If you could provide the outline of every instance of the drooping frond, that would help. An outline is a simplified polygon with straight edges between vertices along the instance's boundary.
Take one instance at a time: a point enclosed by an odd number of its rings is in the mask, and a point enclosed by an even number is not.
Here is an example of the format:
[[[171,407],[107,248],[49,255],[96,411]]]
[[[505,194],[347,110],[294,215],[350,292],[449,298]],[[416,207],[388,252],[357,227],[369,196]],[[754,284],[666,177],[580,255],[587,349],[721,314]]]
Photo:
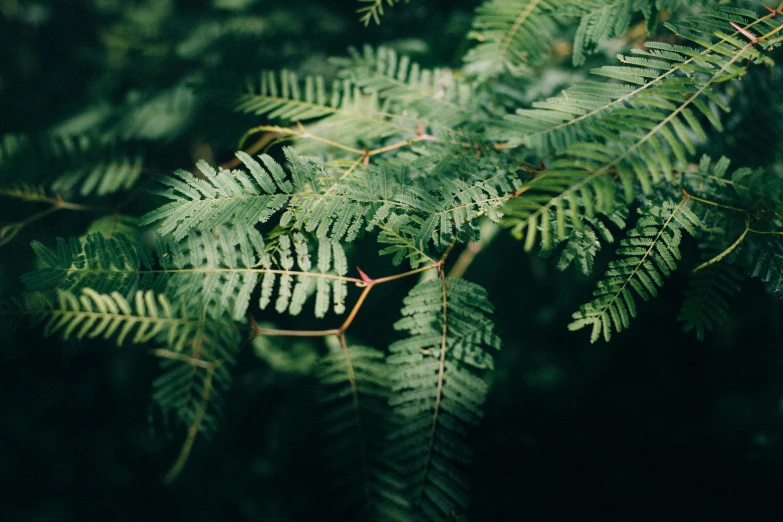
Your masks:
[[[225,400],[224,396],[232,382],[231,368],[234,364],[234,355],[240,340],[239,331],[228,327],[213,327],[207,326],[197,331],[181,351],[173,351],[169,349],[161,349],[154,352],[161,358],[160,375],[153,381],[152,400],[154,405],[159,408],[165,419],[174,418],[175,422],[188,430],[186,441],[179,459],[169,473],[170,478],[175,476],[184,464],[196,435],[201,434],[209,438],[216,430]]]
[[[714,263],[692,274],[684,294],[684,299],[677,320],[683,322],[683,330],[687,332],[693,330],[699,340],[704,340],[708,332],[720,327],[725,321],[728,314],[729,305],[727,299],[737,293],[740,289],[741,273],[734,267],[726,263]]]
[[[242,338],[240,330],[224,316],[216,320],[208,318],[201,310],[206,310],[203,303],[190,303],[189,312],[198,314],[197,328],[179,345],[168,344],[164,347],[153,351],[161,360],[161,374],[153,381],[152,404],[159,409],[166,424],[173,418],[176,424],[186,429],[186,435],[179,456],[165,477],[170,482],[179,474],[185,465],[197,436],[202,435],[209,439],[217,429],[226,395],[233,379],[231,368],[235,363],[234,355],[238,348]]]
[[[558,2],[547,0],[486,0],[476,11],[469,37],[480,42],[465,55],[466,70],[481,77],[491,76],[507,69],[513,71],[518,70],[522,64],[539,62],[548,51],[553,37],[558,30],[553,16],[558,6]]]
[[[341,345],[331,347],[330,353],[320,360],[316,373],[323,391],[321,398],[326,410],[323,420],[326,434],[326,455],[332,471],[339,478],[334,481],[340,497],[340,514],[359,521],[408,521],[408,504],[402,493],[403,480],[398,471],[385,457],[385,441],[392,426],[390,409],[387,403],[389,392],[388,372],[382,353],[373,349],[354,345],[348,346],[343,340]]]
[[[22,310],[35,318],[47,320],[45,334],[59,334],[63,337],[115,339],[119,346],[126,340],[136,344],[157,340],[166,346],[153,351],[163,359],[163,373],[154,383],[153,401],[167,417],[172,416],[188,428],[188,435],[179,458],[169,475],[176,475],[184,464],[197,434],[209,435],[214,432],[222,401],[221,395],[229,386],[232,377],[228,369],[233,362],[233,354],[240,340],[239,331],[226,321],[207,319],[198,312],[199,306],[184,306],[177,308],[162,294],[138,291],[130,302],[118,293],[100,294],[89,288],[84,288],[78,296],[66,291],[59,291],[57,304],[44,306],[40,309]]]
[[[645,301],[657,296],[657,289],[663,286],[664,280],[676,267],[676,263],[680,258],[679,246],[683,229],[693,235],[700,220],[687,208],[688,198],[684,198],[679,204],[664,202],[662,206],[652,206],[643,212],[636,225],[620,243],[617,253],[621,258],[609,264],[609,269],[593,293],[594,299],[573,314],[574,321],[569,325],[569,329],[574,330],[592,326],[591,342],[595,342],[602,334],[606,341],[610,340],[612,331],[619,332],[629,327],[631,318],[636,316],[636,305],[633,292]]]
[[[465,446],[466,427],[480,420],[487,387],[478,372],[493,366],[493,359],[485,348],[500,348],[500,342],[487,315],[493,311],[483,288],[460,279],[441,279],[429,280],[414,287],[404,301],[403,318],[394,325],[396,329],[408,332],[409,337],[391,344],[387,363],[390,367],[393,394],[391,402],[402,419],[402,425],[390,438],[391,456],[402,468],[408,480],[408,493],[413,510],[427,520],[444,520],[463,511],[467,505],[468,482],[459,467],[470,459],[470,452]]]
[[[694,47],[647,41],[644,49],[633,49],[631,55],[618,55],[623,66],[607,66],[591,71],[596,75],[616,80],[616,83],[589,81],[582,82],[567,90],[560,96],[534,103],[532,109],[521,109],[506,118],[506,123],[489,133],[492,138],[514,144],[524,144],[543,153],[551,147],[559,150],[581,139],[594,135],[615,141],[633,131],[641,137],[650,134],[645,140],[658,149],[669,149],[679,161],[695,151],[695,142],[706,138],[702,122],[707,121],[718,129],[723,129],[715,109],[727,110],[724,104],[713,90],[711,85],[744,75],[745,69],[740,60],[772,62],[729,24],[736,23],[761,36],[778,24],[767,17],[759,19],[752,12],[742,11],[742,17],[733,9],[709,11],[709,18],[695,17],[667,27],[698,45]],[[706,26],[704,19],[714,22]]]

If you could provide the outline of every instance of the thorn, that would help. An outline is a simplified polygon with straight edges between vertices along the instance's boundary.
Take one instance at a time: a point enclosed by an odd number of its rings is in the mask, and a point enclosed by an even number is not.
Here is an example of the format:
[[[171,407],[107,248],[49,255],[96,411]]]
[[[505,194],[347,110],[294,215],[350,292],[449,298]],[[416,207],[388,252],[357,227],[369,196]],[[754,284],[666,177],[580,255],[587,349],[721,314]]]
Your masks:
[[[260,328],[258,324],[252,315],[249,315],[250,330],[250,338],[252,338],[258,335],[259,335]]]
[[[417,135],[420,137],[424,135],[425,133],[423,127],[420,123],[417,123]]]
[[[361,278],[364,282],[368,284],[372,284],[373,282],[374,281],[357,266],[356,268],[359,273]]]
[[[758,42],[758,38],[754,35],[743,28],[737,24],[733,22],[729,22],[734,28],[745,36],[750,40],[753,42]]]
[[[764,8],[766,8],[771,14],[776,15],[778,14],[777,10],[774,9],[766,5],[762,4]]]

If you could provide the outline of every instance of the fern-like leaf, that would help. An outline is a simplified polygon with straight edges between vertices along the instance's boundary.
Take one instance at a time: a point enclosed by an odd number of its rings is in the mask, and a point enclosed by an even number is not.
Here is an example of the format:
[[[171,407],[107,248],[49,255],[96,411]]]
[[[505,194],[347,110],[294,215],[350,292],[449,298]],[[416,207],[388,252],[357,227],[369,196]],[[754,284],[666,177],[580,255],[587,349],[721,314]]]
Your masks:
[[[217,227],[213,234],[192,233],[182,242],[157,238],[156,251],[161,268],[155,267],[153,253],[140,241],[118,232],[108,239],[98,233],[88,235],[83,245],[76,239],[58,239],[57,251],[53,252],[37,241],[32,244],[44,267],[25,274],[22,278],[29,290],[44,291],[57,288],[75,292],[89,286],[98,291],[115,291],[126,297],[138,288],[164,292],[172,302],[187,304],[199,301],[203,303],[209,316],[219,319],[227,310],[235,320],[243,320],[255,288],[261,287],[260,308],[265,310],[273,301],[278,312],[300,313],[311,291],[315,289],[315,315],[322,318],[332,306],[336,314],[344,314],[347,291],[347,258],[341,245],[324,240],[318,242],[317,256],[313,265],[308,244],[301,233],[279,235],[276,254],[269,252],[261,234],[253,228],[238,224],[231,228]],[[271,299],[277,289],[277,299]]]
[[[609,269],[593,293],[594,299],[573,314],[574,321],[569,325],[569,329],[574,330],[592,326],[591,342],[595,342],[603,333],[604,340],[609,341],[613,331],[619,332],[629,327],[631,318],[636,316],[636,305],[633,293],[645,301],[657,296],[657,289],[663,286],[664,278],[676,269],[676,263],[680,258],[679,246],[683,230],[693,234],[700,220],[687,208],[688,197],[677,204],[666,202],[661,206],[653,206],[645,210],[636,225],[621,242],[617,253],[621,258],[610,263]]]
[[[706,333],[720,327],[725,321],[728,314],[728,298],[737,293],[740,289],[741,274],[736,268],[725,263],[714,263],[696,272],[692,275],[685,293],[678,320],[682,322],[684,331],[694,331],[698,339],[704,341]]]
[[[128,296],[137,285],[148,288],[154,261],[150,251],[140,238],[117,233],[108,239],[99,233],[87,234],[83,242],[76,238],[57,238],[57,246],[54,252],[38,241],[32,242],[32,247],[43,266],[23,275],[22,279],[29,291],[45,291],[55,287],[76,293],[87,286],[100,294],[115,291],[124,296]],[[146,282],[140,282],[143,275]],[[147,275],[140,269],[142,265]]]
[[[182,351],[173,351],[169,349],[161,349],[154,352],[161,357],[160,374],[153,382],[152,401],[166,419],[173,417],[175,422],[188,429],[188,433],[183,451],[169,474],[171,479],[180,471],[186,460],[195,436],[200,433],[208,438],[216,431],[224,402],[224,396],[232,382],[231,368],[234,364],[234,355],[239,343],[239,332],[226,325],[215,327],[205,326],[196,331]]]
[[[42,312],[48,319],[44,331],[46,335],[60,333],[65,340],[74,335],[77,339],[100,337],[107,340],[116,334],[116,341],[119,346],[128,338],[135,344],[146,343],[163,332],[171,346],[181,346],[199,325],[198,321],[183,318],[163,295],[150,292],[137,292],[131,302],[117,292],[109,294],[101,294],[89,288],[84,288],[79,296],[66,291],[59,292],[57,305]]]
[[[286,148],[285,153],[290,162],[291,180],[280,165],[267,155],[258,156],[261,162],[240,151],[236,154],[249,171],[221,169],[217,171],[202,160],[197,166],[207,179],[194,178],[189,172],[182,170],[175,172],[176,178],[164,177],[158,180],[164,189],[154,188],[153,192],[168,198],[171,202],[143,216],[140,221],[142,225],[160,222],[158,234],[162,236],[170,235],[177,241],[181,240],[193,229],[204,231],[223,224],[240,223],[250,226],[267,221],[284,207],[289,211],[281,215],[280,225],[287,226],[293,219],[293,225],[308,232],[316,231],[318,237],[329,237],[336,241],[344,239],[353,240],[361,228],[368,205],[361,196],[351,197],[353,190],[342,184],[336,176],[326,177],[322,161],[313,158],[300,156],[291,148]]]
[[[590,275],[593,271],[595,257],[601,248],[601,240],[607,243],[614,243],[614,236],[607,226],[600,218],[584,217],[584,226],[580,229],[567,222],[565,227],[566,233],[562,238],[557,231],[560,221],[557,215],[550,215],[551,221],[540,225],[539,230],[547,226],[551,229],[548,234],[541,233],[546,240],[541,243],[545,245],[551,241],[550,248],[542,250],[542,255],[549,256],[564,244],[559,256],[557,266],[559,270],[565,270],[573,264],[577,265],[583,274]],[[621,229],[625,228],[628,213],[626,207],[616,206],[613,213],[607,217],[614,225]],[[531,234],[527,234],[526,249],[532,248],[535,238],[530,239]]]
[[[574,40],[572,56],[574,66],[581,66],[585,64],[586,55],[591,53],[596,48],[598,44],[612,37],[618,37],[624,34],[628,28],[634,13],[641,12],[647,21],[654,20],[657,12],[665,9],[674,10],[683,0],[584,0],[586,1],[570,2],[563,11],[566,16],[574,15],[579,17],[579,23]]]
[[[134,145],[115,141],[102,142],[82,136],[43,136],[5,135],[0,142],[0,182],[5,182],[21,169],[24,169],[27,182],[47,185],[52,192],[68,197],[75,195],[85,197],[93,195],[103,196],[132,188],[141,176],[144,158]]]
[[[460,242],[477,237],[477,217],[485,215],[496,221],[502,216],[500,208],[519,183],[508,171],[494,172],[485,179],[464,180],[456,177],[450,162],[441,162],[427,171],[427,175],[411,179],[406,165],[393,174],[387,169],[368,169],[347,179],[335,172],[328,171],[319,159],[298,155],[294,149],[285,148],[291,178],[287,179],[285,169],[267,156],[260,157],[266,168],[245,153],[236,153],[251,172],[222,170],[218,173],[203,161],[198,166],[208,179],[197,179],[185,171],[179,171],[176,178],[161,178],[160,183],[171,188],[154,191],[173,201],[145,215],[140,221],[143,225],[160,221],[159,235],[171,234],[177,242],[194,229],[205,231],[222,224],[239,223],[250,226],[267,221],[283,208],[279,225],[315,234],[319,238],[327,238],[333,241],[353,241],[367,222],[366,230],[381,229],[399,237],[411,236],[412,245],[421,245],[422,252],[430,242],[442,249],[454,238]],[[392,251],[401,243],[389,236],[390,240]]]
[[[367,26],[373,21],[379,26],[381,22],[380,17],[384,15],[384,4],[386,4],[390,7],[394,7],[400,0],[358,0],[362,4],[367,4],[357,10],[357,12],[360,16],[360,22]]]
[[[408,504],[402,492],[403,480],[398,471],[385,457],[384,443],[392,424],[388,404],[389,388],[388,373],[383,354],[375,349],[352,345],[348,346],[342,337],[340,346],[332,346],[330,353],[321,360],[317,369],[317,376],[323,390],[322,401],[327,409],[324,419],[326,434],[326,453],[332,470],[340,476],[339,486],[340,505],[349,517],[363,521],[408,520],[407,512]]]
[[[667,26],[694,42],[697,48],[658,42],[647,42],[644,49],[633,49],[631,55],[618,55],[623,66],[607,66],[591,71],[596,75],[614,79],[617,83],[589,81],[579,83],[559,96],[535,103],[532,109],[519,109],[516,115],[507,115],[505,124],[489,134],[493,139],[528,145],[543,153],[551,147],[560,150],[584,137],[597,135],[614,138],[633,130],[643,135],[654,130],[656,135],[647,139],[662,142],[655,148],[668,147],[679,161],[695,151],[694,139],[703,140],[706,136],[701,122],[706,121],[718,129],[723,129],[715,109],[728,110],[710,86],[731,78],[745,75],[745,70],[738,62],[743,58],[772,63],[748,42],[738,38],[743,36],[732,28],[731,23],[738,23],[758,35],[767,27],[751,12],[743,12],[744,16],[738,16],[733,9],[710,11],[711,25],[704,25],[702,17],[685,19],[681,24]],[[721,23],[731,35],[715,29],[715,23]]]
[[[469,37],[478,41],[478,45],[469,51],[465,58],[467,71],[482,77],[492,76],[504,70],[519,71],[521,64],[539,62],[548,50],[553,36],[558,31],[553,15],[558,6],[557,2],[546,0],[487,0],[477,10]]]
[[[362,88],[363,92],[376,94],[383,105],[384,112],[393,114],[395,119],[401,122],[413,119],[417,125],[434,132],[441,131],[452,132],[471,119],[476,108],[473,101],[473,88],[467,83],[458,79],[451,69],[427,69],[421,67],[407,56],[399,54],[391,48],[364,46],[362,54],[352,50],[350,61],[343,64],[342,74],[351,78],[354,83]]]
[[[783,238],[779,235],[770,234],[751,238],[745,241],[736,257],[732,256],[732,262],[744,264],[749,276],[760,279],[769,293],[783,299]]]
[[[670,176],[674,168],[687,169],[687,156],[695,152],[694,136],[701,140],[707,139],[701,119],[722,129],[714,108],[726,108],[710,86],[745,72],[737,63],[742,57],[762,61],[767,60],[753,46],[689,19],[681,23],[695,28],[687,36],[704,47],[705,51],[662,43],[648,42],[649,51],[636,51],[645,58],[620,57],[630,66],[606,67],[593,72],[624,82],[619,84],[590,83],[579,85],[559,99],[546,100],[540,107],[509,118],[523,129],[525,144],[547,150],[550,143],[562,153],[521,188],[519,197],[510,200],[505,210],[506,222],[519,237],[526,228],[528,245],[534,244],[540,225],[553,210],[559,216],[569,215],[573,224],[580,230],[583,215],[590,218],[595,210],[604,213],[611,211],[616,178],[620,183],[627,203],[633,201],[637,183],[645,194],[651,194],[653,185]],[[756,23],[736,15],[733,10],[724,9],[712,13],[715,19],[728,25],[730,20],[739,19],[749,27]],[[578,141],[582,124],[599,140]],[[564,219],[559,218],[558,235],[563,239]],[[542,243],[548,245],[547,227],[542,227]],[[681,71],[682,76],[671,75]]]
[[[467,502],[468,483],[459,467],[470,459],[470,453],[465,447],[465,428],[480,419],[487,386],[477,371],[493,368],[493,358],[484,348],[500,348],[500,342],[487,315],[493,310],[482,287],[462,280],[442,278],[419,283],[404,300],[403,318],[394,325],[396,329],[408,332],[410,337],[392,344],[387,362],[391,367],[392,390],[396,393],[390,401],[403,420],[402,427],[389,438],[393,457],[409,478],[409,496],[413,509],[429,520],[442,520],[465,509]]]

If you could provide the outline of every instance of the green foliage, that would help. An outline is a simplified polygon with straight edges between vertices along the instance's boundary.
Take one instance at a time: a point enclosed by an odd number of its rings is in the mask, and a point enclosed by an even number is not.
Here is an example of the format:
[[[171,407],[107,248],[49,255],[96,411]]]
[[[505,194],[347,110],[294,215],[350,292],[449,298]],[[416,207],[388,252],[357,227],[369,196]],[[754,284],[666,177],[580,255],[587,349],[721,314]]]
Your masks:
[[[551,288],[571,288],[569,278],[591,277],[597,265],[609,262],[588,303],[573,313],[572,331],[591,326],[591,342],[631,329],[639,300],[651,301],[681,263],[690,275],[677,319],[700,340],[729,321],[729,300],[747,279],[757,278],[772,295],[783,295],[783,154],[774,145],[751,150],[747,141],[777,143],[776,128],[754,128],[752,111],[759,110],[748,83],[777,80],[783,29],[781,13],[745,10],[745,3],[666,0],[487,0],[476,11],[462,68],[423,67],[399,50],[417,42],[393,41],[388,46],[353,48],[343,57],[323,61],[312,48],[299,49],[286,40],[290,24],[316,32],[305,12],[289,18],[253,16],[250,2],[219,1],[214,11],[177,21],[168,2],[128,9],[102,34],[111,70],[91,87],[111,100],[84,108],[39,134],[5,133],[0,139],[0,195],[8,197],[11,223],[0,228],[0,247],[27,230],[37,262],[20,277],[25,290],[0,305],[0,317],[43,322],[46,335],[148,346],[161,361],[161,373],[153,382],[152,399],[166,423],[173,418],[187,433],[169,480],[182,470],[197,436],[215,433],[236,367],[249,362],[236,354],[251,339],[270,376],[308,385],[311,372],[320,384],[323,431],[319,439],[336,488],[334,516],[364,520],[461,520],[470,508],[469,436],[482,417],[498,338],[487,291],[459,277],[479,254],[488,268],[539,248],[561,271],[573,265],[581,272],[558,275]],[[405,337],[392,341],[383,335],[397,306],[390,291],[379,308],[362,309],[384,284],[413,285],[401,305],[402,318],[392,325]],[[481,273],[513,305],[518,297],[506,282],[519,276],[492,268]],[[363,0],[358,11],[365,26],[399,1]],[[520,243],[492,244],[487,228],[506,228]],[[271,72],[283,57],[310,56],[310,60]],[[135,187],[147,170],[156,175],[143,198]],[[138,76],[155,88],[118,92]],[[56,211],[60,217],[50,235],[39,222]],[[696,263],[685,236],[694,236],[702,256]],[[598,253],[622,236],[611,261]],[[327,354],[309,339],[327,337]],[[605,58],[599,49],[618,49],[617,58]],[[760,104],[782,103],[768,92]],[[249,78],[241,88],[231,84],[235,77]],[[279,342],[279,337],[296,337],[298,345]],[[301,313],[313,301],[313,318]],[[20,216],[26,206],[46,206]],[[424,52],[420,63],[435,62]]]

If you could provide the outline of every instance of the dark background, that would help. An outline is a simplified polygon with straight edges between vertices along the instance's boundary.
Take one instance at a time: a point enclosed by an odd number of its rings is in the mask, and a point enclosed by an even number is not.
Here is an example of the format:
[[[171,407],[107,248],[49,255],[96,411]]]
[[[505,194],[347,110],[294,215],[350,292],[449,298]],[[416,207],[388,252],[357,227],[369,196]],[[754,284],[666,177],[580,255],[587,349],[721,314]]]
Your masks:
[[[585,332],[568,332],[570,313],[589,297],[594,281],[573,270],[558,272],[555,260],[524,254],[521,244],[502,233],[468,270],[466,278],[486,286],[497,309],[495,319],[505,347],[497,357],[484,423],[471,437],[476,456],[469,472],[474,484],[470,513],[472,520],[779,520],[779,501],[783,478],[783,381],[781,301],[768,295],[752,280],[732,302],[728,324],[703,343],[680,331],[676,318],[687,274],[681,270],[668,281],[659,299],[640,307],[640,318],[609,344],[589,345]],[[173,485],[164,486],[161,478],[178,453],[182,432],[167,438],[148,421],[150,385],[158,363],[139,347],[44,339],[35,331],[21,329],[3,340],[0,365],[0,519],[12,521],[155,520],[296,521],[328,519],[331,477],[323,466],[313,378],[274,371],[249,348],[241,351],[235,385],[228,398],[223,425],[210,444],[199,439],[185,471]],[[117,65],[106,48],[106,28],[122,22],[130,9],[144,7],[144,2],[32,2],[0,0],[0,132],[39,132],[101,101],[121,112],[129,92],[154,93],[171,85],[186,72],[214,65],[208,53],[189,58],[145,52],[145,46],[181,41],[203,18],[226,15],[208,2],[174,2],[171,16]],[[248,11],[271,20],[258,37],[219,42],[217,70],[250,71],[284,66],[325,67],[324,56],[342,54],[347,46],[383,42],[421,51],[416,58],[427,65],[459,65],[475,1],[416,1],[388,12],[381,27],[359,25],[352,0],[311,2],[251,2]],[[84,232],[83,217],[64,217],[25,231],[0,252],[0,299],[19,290],[18,276],[34,263],[28,242]],[[395,335],[391,327],[399,312],[388,302],[400,302],[410,286],[407,281],[375,290],[351,331],[354,339],[380,348]],[[164,139],[148,170],[168,171],[192,163],[193,132]],[[391,274],[392,266],[369,250],[353,252],[369,274]],[[600,275],[612,250],[608,247],[597,259]],[[684,265],[697,254],[687,246]],[[215,147],[219,158],[233,150]],[[14,174],[24,181],[24,168]]]

